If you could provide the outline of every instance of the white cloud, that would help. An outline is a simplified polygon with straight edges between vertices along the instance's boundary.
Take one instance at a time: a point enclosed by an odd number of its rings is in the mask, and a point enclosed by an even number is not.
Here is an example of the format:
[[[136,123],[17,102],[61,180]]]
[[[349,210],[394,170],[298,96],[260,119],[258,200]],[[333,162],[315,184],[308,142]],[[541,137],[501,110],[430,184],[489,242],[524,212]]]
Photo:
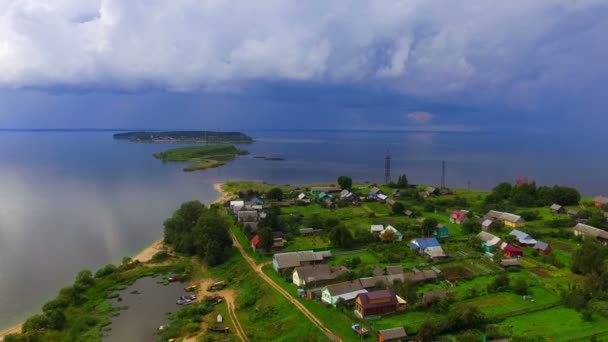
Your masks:
[[[205,88],[222,89],[253,80],[285,80],[388,85],[414,96],[459,98],[463,93],[478,95],[467,100],[489,101],[505,97],[514,103],[521,101],[532,103],[547,91],[586,91],[591,81],[606,78],[606,67],[593,56],[603,56],[607,49],[603,41],[608,24],[604,19],[608,11],[606,1],[500,1],[472,0],[455,2],[422,0],[266,1],[188,0],[0,0],[0,87],[25,87],[81,86],[126,89],[152,86],[173,90],[188,90]]]
[[[434,119],[434,115],[432,113],[420,111],[416,111],[418,112],[411,112],[407,114],[407,119],[417,124],[425,124],[429,123]]]

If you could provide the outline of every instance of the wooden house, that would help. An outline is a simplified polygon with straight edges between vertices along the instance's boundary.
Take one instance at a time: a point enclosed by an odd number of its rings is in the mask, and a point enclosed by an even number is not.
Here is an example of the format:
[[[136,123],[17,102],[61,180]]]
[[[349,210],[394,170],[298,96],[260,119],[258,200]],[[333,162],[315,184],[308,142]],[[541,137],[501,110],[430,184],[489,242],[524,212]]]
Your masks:
[[[384,230],[384,226],[382,225],[371,225],[370,229],[370,233],[376,235],[377,235],[381,234]]]
[[[330,285],[327,286],[322,289],[321,300],[325,303],[334,306],[340,301],[350,302],[354,301],[357,296],[362,293],[367,293],[367,290],[362,287],[360,280],[353,280]]]
[[[400,197],[401,195],[400,190],[398,189],[393,189],[392,192],[392,196],[395,197]]]
[[[608,231],[596,228],[582,223],[578,223],[573,229],[576,236],[581,236],[584,238],[588,237],[596,239],[605,244],[608,244]]]
[[[398,303],[396,295],[394,291],[389,289],[390,290],[381,290],[358,294],[355,300],[355,311],[358,316],[364,319],[371,316],[379,316],[389,314],[397,311]]]
[[[377,342],[403,341],[407,341],[407,334],[403,326],[395,328],[380,330],[376,333]]]
[[[547,255],[551,253],[551,246],[547,243],[540,241],[538,241],[533,247],[538,253],[543,255]]]
[[[558,204],[555,203],[550,206],[550,209],[553,214],[564,214],[565,212],[565,208],[562,206]]]
[[[503,222],[506,227],[517,228],[525,226],[525,220],[521,216],[505,212],[501,212],[492,210],[485,215],[484,215],[483,219],[489,219],[493,221],[498,220]]]
[[[299,251],[297,252],[278,253],[273,255],[273,268],[278,272],[282,274],[291,274],[294,268],[301,266],[319,264],[325,263],[326,259],[331,258],[331,251],[322,251],[318,252],[310,251]]]
[[[341,275],[348,272],[349,270],[342,266],[330,266],[326,264],[319,264],[317,265],[312,265],[296,267],[292,274],[292,282],[299,287],[316,287],[327,283],[333,281]]]
[[[511,268],[520,268],[521,266],[520,260],[515,258],[512,258],[508,259],[502,259],[501,262],[501,267],[508,269]]]
[[[393,242],[398,242],[402,241],[403,236],[401,232],[400,232],[395,228],[389,225],[380,233],[380,237],[382,241]]]

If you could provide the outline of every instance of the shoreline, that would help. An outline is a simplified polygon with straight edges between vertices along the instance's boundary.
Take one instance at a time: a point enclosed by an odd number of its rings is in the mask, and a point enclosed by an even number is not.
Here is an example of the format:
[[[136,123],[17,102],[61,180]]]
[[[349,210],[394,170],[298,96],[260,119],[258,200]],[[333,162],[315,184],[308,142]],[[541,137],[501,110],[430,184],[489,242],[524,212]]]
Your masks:
[[[137,260],[143,263],[151,260],[152,256],[156,253],[164,248],[164,242],[162,238],[151,243],[151,244],[140,251],[132,257],[133,260]],[[232,195],[224,191],[222,187],[224,183],[216,183],[212,186],[221,196],[209,204],[210,205],[218,204],[231,199]],[[10,327],[0,330],[0,341],[3,341],[5,336],[11,334],[16,333],[20,333],[24,322],[21,322]]]

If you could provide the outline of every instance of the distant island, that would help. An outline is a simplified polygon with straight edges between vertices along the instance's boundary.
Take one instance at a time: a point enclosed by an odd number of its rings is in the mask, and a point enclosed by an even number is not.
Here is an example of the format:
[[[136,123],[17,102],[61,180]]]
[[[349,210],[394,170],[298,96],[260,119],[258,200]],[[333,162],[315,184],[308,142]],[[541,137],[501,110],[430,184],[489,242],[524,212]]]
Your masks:
[[[134,142],[159,143],[196,143],[219,144],[248,144],[253,142],[253,139],[249,136],[240,132],[227,132],[205,131],[167,131],[163,132],[130,132],[113,134],[114,139],[128,140]]]
[[[154,154],[154,157],[163,161],[164,162],[191,162],[195,164],[186,167],[182,170],[189,172],[222,166],[227,161],[233,160],[238,155],[245,155],[249,153],[248,151],[238,149],[232,145],[208,145],[206,146],[191,146],[171,149]]]

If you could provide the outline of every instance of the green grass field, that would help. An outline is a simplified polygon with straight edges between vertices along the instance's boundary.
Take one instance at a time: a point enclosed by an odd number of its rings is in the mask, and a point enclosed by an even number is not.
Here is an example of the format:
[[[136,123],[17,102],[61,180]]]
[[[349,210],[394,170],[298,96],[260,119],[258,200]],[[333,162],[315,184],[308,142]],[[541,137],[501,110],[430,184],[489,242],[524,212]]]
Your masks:
[[[595,314],[593,320],[589,322],[583,321],[580,314],[574,310],[561,306],[549,309],[508,318],[499,324],[503,332],[509,335],[517,337],[537,337],[539,341],[549,339],[553,341],[570,341],[579,339],[582,341],[590,341],[590,336],[597,335],[602,337],[598,340],[605,341],[608,336],[608,319]]]

